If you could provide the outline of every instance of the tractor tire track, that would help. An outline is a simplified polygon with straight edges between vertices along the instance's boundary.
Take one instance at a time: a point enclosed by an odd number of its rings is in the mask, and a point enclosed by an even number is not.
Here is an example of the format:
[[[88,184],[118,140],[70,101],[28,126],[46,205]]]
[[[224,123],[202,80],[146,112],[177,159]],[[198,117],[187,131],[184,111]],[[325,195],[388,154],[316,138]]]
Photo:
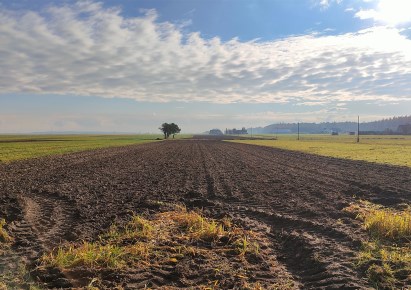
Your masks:
[[[21,220],[14,222],[10,227],[10,233],[15,239],[13,245],[10,250],[3,255],[0,264],[0,274],[8,275],[12,280],[16,273],[21,272],[22,264],[29,268],[34,269],[37,261],[41,256],[60,244],[63,241],[73,240],[76,237],[73,234],[78,217],[78,212],[69,201],[64,198],[45,192],[37,192],[20,198],[23,216]],[[57,271],[52,275],[47,274],[47,279],[51,282],[44,285],[51,287],[71,287],[71,283],[67,280],[63,274]],[[28,272],[25,274],[27,286],[32,282]]]
[[[229,214],[236,220],[244,220],[244,224],[249,225],[253,221],[261,225],[250,229],[258,230],[263,224],[262,228],[271,228],[273,240],[273,247],[277,248],[279,256],[286,267],[302,285],[314,288],[319,288],[332,286],[357,289],[366,287],[364,283],[358,283],[359,277],[352,269],[351,261],[346,261],[354,258],[353,244],[360,245],[360,238],[354,239],[345,231],[341,231],[332,226],[325,225],[306,218],[274,212],[272,206],[260,201],[244,200],[236,201],[218,198],[217,192],[227,192],[230,181],[217,178],[225,173],[224,163],[228,160],[223,160],[221,167],[213,158],[208,158],[204,164],[209,164],[208,175],[214,177],[212,182],[213,192],[210,198],[217,203],[207,206],[214,212],[216,207],[220,207],[220,211]],[[289,255],[290,249],[293,245],[301,250],[298,254],[297,264],[295,255]],[[327,259],[320,260],[319,244],[322,251],[326,250],[328,254]],[[315,268],[316,274],[311,271],[306,271],[306,266]],[[338,277],[334,276],[336,272],[344,274]],[[230,184],[236,184],[241,181],[236,180]]]

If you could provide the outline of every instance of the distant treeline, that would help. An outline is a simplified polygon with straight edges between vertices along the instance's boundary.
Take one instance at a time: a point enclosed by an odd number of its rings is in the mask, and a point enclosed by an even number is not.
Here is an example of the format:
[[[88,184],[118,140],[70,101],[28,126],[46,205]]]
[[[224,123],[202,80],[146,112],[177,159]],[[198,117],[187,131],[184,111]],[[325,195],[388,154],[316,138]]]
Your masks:
[[[409,116],[403,116],[384,119],[377,121],[360,123],[360,132],[371,134],[375,132],[377,134],[411,134],[411,115]],[[300,133],[310,133],[314,134],[335,132],[339,133],[352,132],[357,132],[357,122],[325,122],[323,123],[299,123],[299,129]],[[254,134],[267,134],[296,133],[298,129],[298,123],[280,123],[278,124],[272,124],[265,127],[252,128]]]

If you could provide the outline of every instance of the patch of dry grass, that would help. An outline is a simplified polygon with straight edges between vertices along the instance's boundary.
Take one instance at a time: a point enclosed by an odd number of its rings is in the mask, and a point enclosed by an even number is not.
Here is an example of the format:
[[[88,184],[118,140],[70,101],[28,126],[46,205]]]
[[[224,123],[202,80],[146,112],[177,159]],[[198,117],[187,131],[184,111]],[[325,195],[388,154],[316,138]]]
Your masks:
[[[376,205],[366,201],[360,201],[359,203],[350,205],[349,207],[344,210],[354,213],[363,221],[364,228],[369,231],[370,235],[375,238],[393,240],[411,240],[411,212],[408,208],[405,210],[397,210],[381,207],[383,206]]]
[[[5,219],[0,219],[0,243],[8,243],[12,242],[12,239],[4,228],[4,227],[6,224],[6,223]]]
[[[345,211],[355,214],[357,218],[362,219],[364,228],[370,235],[371,240],[363,242],[362,248],[358,254],[357,259],[357,265],[363,269],[370,282],[374,287],[382,289],[391,289],[411,283],[411,214],[409,206],[406,206],[404,210],[397,210],[388,208],[365,201],[361,201],[350,205]]]
[[[182,207],[178,207],[174,210],[156,214],[150,220],[134,214],[128,223],[123,226],[113,225],[106,234],[100,236],[98,241],[64,245],[45,255],[41,259],[42,266],[52,266],[64,269],[80,266],[84,266],[95,269],[103,268],[118,269],[139,265],[149,265],[153,263],[176,263],[186,255],[207,255],[207,251],[233,252],[239,255],[250,253],[258,254],[258,245],[253,232],[234,227],[228,219],[217,220],[206,218],[200,212],[188,211]],[[208,244],[207,248],[199,248],[199,244]]]
[[[111,244],[103,245],[96,243],[83,242],[85,243],[75,246],[71,245],[64,247],[60,247],[55,253],[51,253],[43,257],[43,263],[53,266],[64,268],[70,268],[78,265],[82,265],[93,268],[101,267],[108,268],[114,268],[114,269],[123,267],[125,263],[124,257],[126,252],[126,248]]]
[[[385,238],[393,240],[404,239],[411,239],[411,212],[397,212],[389,210],[382,209],[380,210],[372,210],[369,214],[365,216],[364,221],[364,227],[370,231],[371,235],[376,236],[379,238]]]
[[[58,268],[64,272],[76,271],[87,269],[92,275],[90,279],[108,271],[127,274],[130,269],[152,272],[156,269],[172,268],[176,271],[175,275],[196,289],[220,289],[239,285],[240,289],[294,289],[294,283],[289,275],[281,272],[271,249],[267,247],[269,241],[261,234],[238,227],[228,218],[216,219],[208,218],[200,211],[191,211],[182,206],[177,206],[170,204],[162,204],[160,212],[144,216],[132,215],[128,221],[119,221],[110,227],[106,233],[100,236],[93,242],[70,243],[59,247],[42,257],[39,262],[42,269]],[[263,278],[260,285],[259,279],[255,277],[255,271],[261,271],[261,263],[268,274],[278,278],[276,286],[267,288],[268,284]],[[91,284],[97,286],[105,287],[106,279]],[[198,277],[194,280],[186,279],[185,277]],[[178,289],[172,287],[166,289]]]
[[[158,215],[158,218],[166,223],[166,226],[173,227],[177,229],[180,233],[180,234],[186,238],[194,240],[214,241],[226,235],[230,234],[221,222],[217,222],[216,220],[208,219],[199,213],[192,211],[188,211],[185,209],[181,209],[181,210],[162,213]]]

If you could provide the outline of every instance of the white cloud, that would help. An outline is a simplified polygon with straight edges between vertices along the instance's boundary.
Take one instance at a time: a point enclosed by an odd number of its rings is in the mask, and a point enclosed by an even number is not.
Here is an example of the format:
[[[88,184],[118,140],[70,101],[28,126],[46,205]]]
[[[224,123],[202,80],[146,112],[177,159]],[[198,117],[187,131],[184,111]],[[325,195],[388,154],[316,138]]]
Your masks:
[[[354,16],[361,19],[374,19],[375,21],[390,25],[398,25],[411,22],[411,1],[407,0],[379,0],[377,6],[376,4],[376,9],[360,10]]]
[[[363,20],[368,19],[376,19],[380,16],[379,15],[377,11],[373,9],[368,9],[370,10],[358,10],[360,11],[356,12],[355,17],[356,17]]]
[[[49,7],[47,11],[37,12],[22,12],[0,11],[0,93],[25,92],[42,94],[47,93],[102,96],[109,98],[116,97],[155,102],[178,101],[205,101],[217,103],[247,102],[254,103],[317,102],[321,103],[366,100],[395,101],[411,99],[411,40],[401,35],[399,29],[376,27],[358,32],[334,36],[308,35],[290,37],[269,42],[241,42],[235,39],[225,42],[217,38],[205,39],[198,33],[184,34],[181,26],[166,22],[159,22],[155,11],[146,11],[142,17],[124,18],[118,9],[104,9],[101,4],[88,1],[83,1],[72,5]]]

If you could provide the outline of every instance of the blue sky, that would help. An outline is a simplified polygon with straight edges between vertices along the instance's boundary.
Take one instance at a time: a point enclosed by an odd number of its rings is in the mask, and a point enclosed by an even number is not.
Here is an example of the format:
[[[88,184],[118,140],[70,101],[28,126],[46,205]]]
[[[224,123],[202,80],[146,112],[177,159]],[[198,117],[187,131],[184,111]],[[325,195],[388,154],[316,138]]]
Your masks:
[[[162,122],[177,122],[185,133],[200,132],[214,128],[262,126],[278,122],[311,122],[355,120],[358,114],[365,120],[374,120],[390,116],[411,115],[411,1],[407,0],[248,0],[189,0],[49,1],[12,0],[0,3],[0,133],[20,133],[38,131],[77,131],[156,132]]]

